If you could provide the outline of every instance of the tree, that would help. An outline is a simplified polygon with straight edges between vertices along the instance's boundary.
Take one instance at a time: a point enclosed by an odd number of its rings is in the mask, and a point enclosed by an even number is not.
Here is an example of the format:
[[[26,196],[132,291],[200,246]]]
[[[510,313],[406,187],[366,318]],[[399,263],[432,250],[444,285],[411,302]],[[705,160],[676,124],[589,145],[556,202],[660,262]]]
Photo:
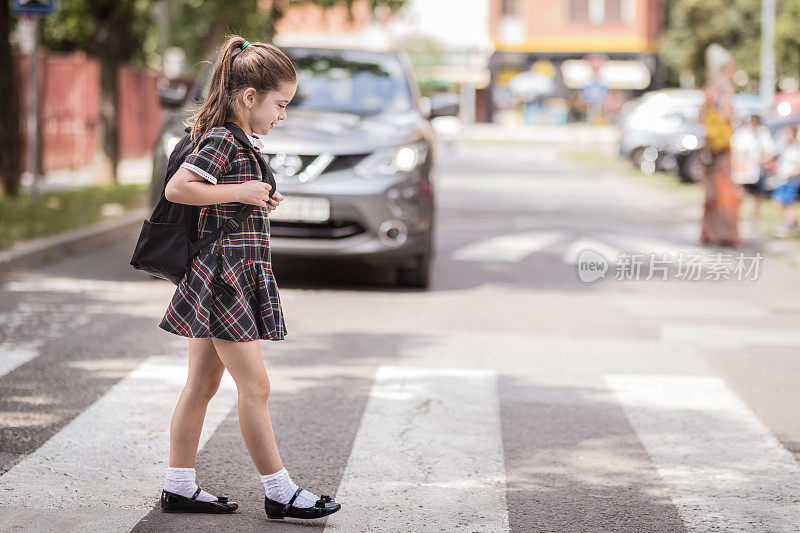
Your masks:
[[[43,43],[48,49],[67,51],[80,49],[99,59],[101,76],[101,106],[99,136],[99,171],[116,181],[116,171],[119,158],[117,114],[118,102],[117,69],[128,61],[148,66],[151,58],[160,52],[158,27],[153,22],[153,9],[160,0],[60,0],[58,12],[43,20]],[[232,32],[266,41],[273,40],[276,24],[291,5],[311,3],[326,7],[342,4],[351,6],[354,0],[167,0],[174,22],[170,28],[170,45],[184,48],[191,61],[208,59],[227,33]],[[406,0],[369,0],[372,9],[382,4],[397,10]]]
[[[761,9],[761,0],[672,0],[667,3],[667,13],[666,26],[659,53],[660,58],[667,70],[665,78],[668,82],[676,83],[680,72],[687,70],[693,73],[698,84],[702,85],[705,79],[705,63],[704,56],[706,47],[716,41],[731,52],[738,69],[744,70],[752,78],[759,78],[760,15]]]
[[[117,72],[119,67],[134,58],[142,58],[150,25],[149,12],[150,2],[146,0],[62,0],[56,13],[44,20],[43,41],[46,47],[53,50],[69,50],[80,49],[98,58],[100,65],[100,119],[98,135],[99,148],[97,161],[99,174],[108,176],[116,183],[116,171],[119,160],[117,111],[118,107],[118,93]]]
[[[669,85],[676,85],[681,71],[691,71],[700,85],[705,79],[704,53],[707,46],[716,41],[731,51],[738,69],[744,70],[752,80],[749,89],[757,91],[757,81],[760,76],[760,52],[761,0],[668,0],[666,4],[667,18],[659,55],[665,70],[665,79]],[[797,78],[800,70],[800,0],[778,0],[776,8],[775,55],[777,80],[787,77]]]
[[[18,135],[19,127],[18,116],[16,87],[13,82],[11,49],[10,44],[11,16],[8,1],[0,0],[0,94],[6,95],[6,101],[9,105],[0,106],[0,123],[4,125],[0,130],[0,145],[4,147],[0,152],[0,182],[6,195],[15,196],[19,193],[21,163],[19,159],[19,139]]]

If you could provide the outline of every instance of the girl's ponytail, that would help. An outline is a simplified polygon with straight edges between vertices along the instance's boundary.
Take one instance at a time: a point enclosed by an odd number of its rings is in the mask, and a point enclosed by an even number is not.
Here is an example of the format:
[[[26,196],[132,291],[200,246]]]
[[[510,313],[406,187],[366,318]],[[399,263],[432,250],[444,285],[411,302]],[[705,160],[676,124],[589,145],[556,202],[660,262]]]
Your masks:
[[[191,133],[193,142],[197,141],[210,129],[236,117],[235,100],[239,92],[249,87],[253,87],[263,95],[269,91],[278,89],[279,84],[283,82],[297,82],[296,73],[290,59],[274,45],[259,42],[249,43],[241,36],[231,35],[221,48],[217,58],[206,98],[199,108],[190,115],[189,122],[192,126]]]

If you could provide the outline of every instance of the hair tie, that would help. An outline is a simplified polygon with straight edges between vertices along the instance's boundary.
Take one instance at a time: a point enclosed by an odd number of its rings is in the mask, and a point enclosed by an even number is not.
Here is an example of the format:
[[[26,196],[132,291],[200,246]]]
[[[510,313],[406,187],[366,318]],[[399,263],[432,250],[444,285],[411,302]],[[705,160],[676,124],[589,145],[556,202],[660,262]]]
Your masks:
[[[241,49],[244,50],[248,45],[249,47],[250,42],[248,41],[246,41],[242,44]]]

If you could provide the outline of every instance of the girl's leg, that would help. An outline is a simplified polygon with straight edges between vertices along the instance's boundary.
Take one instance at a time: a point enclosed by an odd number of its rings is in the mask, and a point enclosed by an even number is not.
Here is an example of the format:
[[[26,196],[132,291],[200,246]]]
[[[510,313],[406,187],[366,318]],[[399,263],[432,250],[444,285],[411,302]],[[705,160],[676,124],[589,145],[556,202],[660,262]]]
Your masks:
[[[262,476],[280,471],[283,467],[278,451],[268,410],[267,403],[270,391],[270,384],[258,339],[245,343],[211,338],[222,362],[236,382],[238,394],[238,409],[240,428],[247,449],[257,469]]]
[[[188,377],[173,414],[170,429],[170,448],[169,467],[194,468],[200,437],[208,403],[217,391],[225,368],[210,338],[189,338],[189,349]]]
[[[290,501],[299,487],[291,478],[281,461],[275,439],[267,405],[270,392],[270,384],[262,354],[259,340],[244,342],[237,342],[214,338],[213,342],[221,359],[236,383],[238,392],[238,411],[241,432],[250,455],[261,477],[267,498],[285,504]],[[293,507],[312,507],[319,498],[316,494],[304,489],[294,498]]]

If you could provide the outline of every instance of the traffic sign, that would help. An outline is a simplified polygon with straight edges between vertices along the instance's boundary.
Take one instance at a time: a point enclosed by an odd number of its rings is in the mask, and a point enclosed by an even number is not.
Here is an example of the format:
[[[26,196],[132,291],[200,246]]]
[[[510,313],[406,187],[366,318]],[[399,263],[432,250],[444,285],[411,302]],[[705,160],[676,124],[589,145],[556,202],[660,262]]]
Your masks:
[[[601,83],[596,81],[592,81],[581,89],[581,94],[585,102],[589,104],[602,104],[605,100],[608,94],[608,87]]]
[[[56,7],[56,0],[13,0],[13,13],[20,15],[49,15],[53,13]]]

